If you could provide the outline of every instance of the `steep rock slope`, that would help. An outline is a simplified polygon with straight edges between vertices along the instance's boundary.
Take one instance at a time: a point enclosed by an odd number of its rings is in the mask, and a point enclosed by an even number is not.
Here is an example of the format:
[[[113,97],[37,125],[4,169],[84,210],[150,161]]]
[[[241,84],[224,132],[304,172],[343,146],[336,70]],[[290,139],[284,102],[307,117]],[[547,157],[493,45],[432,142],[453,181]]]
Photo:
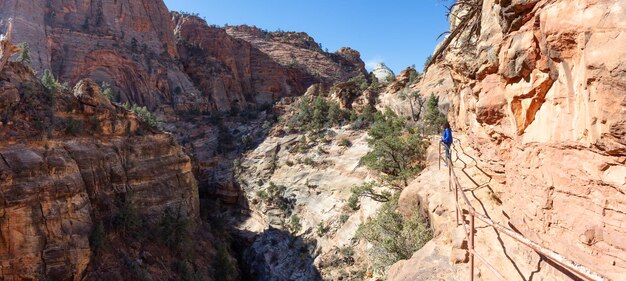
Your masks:
[[[301,32],[268,32],[255,27],[247,26],[231,26],[225,28],[228,34],[236,38],[249,42],[255,47],[267,54],[282,65],[300,69],[313,76],[320,82],[331,84],[335,82],[345,81],[360,74],[366,74],[365,65],[361,59],[358,51],[348,48],[343,48],[333,53],[322,50],[321,45],[316,42],[308,34]]]
[[[419,85],[413,88],[423,94],[436,94],[456,130],[464,131],[469,135],[471,145],[477,149],[479,156],[495,174],[493,178],[505,184],[501,194],[504,211],[510,219],[508,223],[527,237],[612,279],[619,280],[626,273],[626,234],[623,225],[626,220],[626,113],[626,66],[624,52],[626,45],[626,3],[622,1],[572,1],[550,0],[503,1],[476,1],[480,10],[475,15],[467,5],[455,11],[458,15],[474,15],[469,25],[464,25],[463,17],[451,21],[451,29],[466,27],[428,69]],[[470,34],[475,21],[480,33]]]
[[[33,55],[32,66],[38,72],[49,69],[62,80],[73,84],[85,77],[111,84],[118,100],[144,105],[153,110],[159,109],[163,113],[198,111],[228,111],[232,107],[244,108],[249,105],[267,103],[284,96],[301,95],[311,84],[322,81],[330,83],[346,80],[365,71],[358,52],[345,48],[334,54],[327,54],[290,41],[304,39],[310,46],[317,45],[307,34],[273,33],[276,38],[296,38],[285,41],[274,40],[263,45],[266,49],[237,40],[218,28],[211,28],[202,20],[193,16],[170,13],[161,0],[123,1],[89,1],[83,2],[49,1],[22,2],[11,0],[2,0],[0,4],[0,29],[4,30],[11,19],[15,23],[14,42],[28,42]],[[296,68],[275,55],[273,51],[281,54],[290,53],[297,58],[312,62],[303,68]]]
[[[50,69],[62,80],[73,84],[83,78],[91,78],[99,82],[105,81],[112,85],[121,100],[146,105],[153,109],[164,104],[176,108],[184,105],[198,92],[187,76],[181,71],[176,60],[178,55],[168,10],[162,1],[98,1],[69,2],[65,1],[36,1],[28,2],[8,0],[0,2],[0,15],[2,28],[12,18],[15,26],[14,35],[14,42],[26,42],[30,45],[33,58],[32,65],[40,74],[44,69]],[[176,94],[173,89],[181,89]]]
[[[203,106],[204,111],[227,111],[231,109],[231,105],[243,108],[259,104],[270,104],[283,97],[301,94],[314,82],[315,78],[302,71],[284,66],[274,61],[271,57],[257,49],[248,43],[234,38],[227,34],[223,28],[211,27],[203,20],[197,17],[173,13],[173,18],[180,56],[185,71],[203,93],[209,95],[210,106]]]
[[[216,125],[212,114],[218,112],[247,113],[285,97],[302,95],[311,84],[322,82],[330,85],[364,72],[364,64],[355,50],[343,49],[336,54],[327,54],[290,41],[302,39],[312,46],[318,44],[305,34],[273,33],[276,38],[294,38],[287,41],[271,41],[264,45],[280,53],[290,53],[314,62],[318,56],[323,63],[313,63],[304,68],[286,64],[279,57],[245,41],[233,37],[220,28],[212,27],[198,17],[169,12],[162,1],[88,1],[84,2],[48,1],[23,2],[7,0],[0,2],[0,29],[6,27],[10,19],[14,24],[14,42],[27,42],[30,46],[33,68],[39,73],[48,68],[61,80],[71,85],[84,78],[90,78],[99,83],[106,82],[111,85],[115,101],[144,105],[156,113],[192,157],[196,176],[204,190],[210,189],[226,196],[228,202],[239,196],[237,187],[233,186],[232,167],[230,163],[238,152],[232,148],[245,135],[257,136],[248,132],[255,131],[264,120],[251,123],[245,118],[222,118],[225,122]],[[226,135],[233,138],[221,138]]]
[[[92,280],[101,278],[124,279],[124,261],[119,259],[106,259],[93,263],[95,255],[90,245],[89,238],[98,222],[110,222],[119,213],[124,200],[129,200],[141,216],[156,221],[168,209],[182,217],[197,221],[199,217],[198,193],[189,158],[175,142],[172,136],[144,128],[133,113],[112,104],[101,94],[99,86],[90,80],[80,81],[71,94],[65,90],[47,93],[29,69],[20,64],[12,63],[0,73],[0,97],[11,102],[1,104],[2,120],[0,128],[0,187],[2,196],[0,230],[2,241],[0,249],[1,279],[6,280],[39,280],[49,278],[56,280],[81,280],[87,273],[103,270],[108,274],[86,278]],[[148,270],[157,264],[143,264]]]
[[[331,137],[324,137],[326,141],[311,140],[303,133],[284,133],[286,127],[278,126],[255,150],[248,153],[242,158],[237,177],[246,196],[251,214],[237,227],[255,236],[246,253],[246,262],[259,280],[275,279],[286,280],[336,280],[340,278],[358,279],[358,272],[366,270],[368,260],[365,254],[366,246],[354,238],[358,226],[374,214],[382,203],[363,198],[360,210],[353,210],[347,206],[352,188],[375,179],[367,169],[360,165],[360,159],[369,151],[366,132],[350,130],[348,126],[332,129]],[[352,144],[348,148],[339,144],[343,140],[349,140]],[[294,229],[293,218],[296,217],[301,229]],[[283,200],[285,204],[277,204],[276,200]],[[283,241],[278,245],[270,241]],[[277,187],[280,192],[272,191]]]

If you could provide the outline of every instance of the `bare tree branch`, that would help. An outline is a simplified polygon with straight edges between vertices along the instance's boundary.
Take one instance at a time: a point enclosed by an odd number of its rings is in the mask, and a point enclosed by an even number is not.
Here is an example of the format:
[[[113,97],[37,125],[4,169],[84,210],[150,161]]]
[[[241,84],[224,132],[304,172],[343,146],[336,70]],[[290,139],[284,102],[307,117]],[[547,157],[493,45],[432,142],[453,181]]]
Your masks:
[[[11,42],[12,36],[13,25],[12,20],[10,20],[8,25],[6,34],[0,37],[0,73],[8,62],[9,58],[15,54],[20,52],[22,50],[16,46]]]

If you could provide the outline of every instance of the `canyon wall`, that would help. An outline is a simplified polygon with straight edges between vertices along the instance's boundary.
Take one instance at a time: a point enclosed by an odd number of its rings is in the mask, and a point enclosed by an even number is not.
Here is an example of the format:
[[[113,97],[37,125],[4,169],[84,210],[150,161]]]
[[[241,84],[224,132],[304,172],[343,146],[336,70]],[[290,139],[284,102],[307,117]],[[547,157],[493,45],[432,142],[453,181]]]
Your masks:
[[[90,78],[99,82],[109,82],[117,94],[116,100],[127,101],[148,106],[154,110],[157,106],[166,105],[177,108],[199,93],[187,76],[182,72],[176,59],[178,55],[169,12],[162,1],[85,1],[81,2],[61,1],[36,1],[28,2],[7,0],[0,2],[2,28],[11,18],[14,22],[14,42],[27,42],[31,48],[33,68],[40,73],[45,69],[51,69],[56,76],[72,85],[83,78]],[[181,95],[174,95],[174,89],[181,89],[175,93]]]
[[[282,62],[280,56],[237,39],[228,34],[221,28],[211,27],[203,20],[195,16],[170,13],[161,0],[123,1],[96,1],[70,2],[62,0],[26,2],[3,0],[0,4],[0,29],[4,30],[11,19],[14,23],[14,42],[28,42],[32,55],[32,67],[40,73],[49,68],[61,80],[73,84],[84,78],[90,78],[98,82],[106,82],[111,85],[118,101],[145,105],[152,109],[164,112],[213,111],[228,111],[233,107],[244,108],[248,106],[273,102],[283,96],[302,95],[311,84],[323,81],[333,83],[364,72],[364,66],[357,51],[342,49],[336,54],[326,54],[321,49],[313,50],[307,46],[271,41],[264,45],[279,53],[291,53],[309,58],[323,58],[323,65],[300,68]],[[318,44],[304,32],[295,34],[275,32],[276,37],[288,37],[295,41],[303,40],[312,46]]]
[[[365,72],[364,65],[357,51],[345,48],[331,54],[323,51],[315,41],[305,33],[271,32],[271,40],[266,40],[261,46],[232,35],[230,30],[250,30],[246,27],[218,28],[193,15],[168,11],[162,0],[122,1],[39,1],[31,2],[0,0],[0,29],[4,30],[10,19],[14,24],[13,41],[29,43],[32,59],[31,66],[39,75],[47,68],[62,81],[72,85],[85,77],[100,83],[105,82],[111,85],[114,101],[142,105],[155,112],[192,157],[195,174],[204,190],[209,188],[233,197],[238,196],[232,184],[232,165],[227,164],[237,153],[225,153],[220,144],[225,140],[217,135],[232,135],[231,142],[237,142],[248,133],[247,122],[233,117],[231,122],[214,122],[216,113],[249,111],[275,102],[284,97],[302,95],[310,85],[321,82],[331,85]],[[287,62],[286,54],[297,57],[298,65]]]
[[[317,81],[314,77],[305,72],[284,66],[274,61],[271,57],[244,41],[238,40],[228,35],[224,29],[216,27],[211,27],[203,20],[197,17],[182,15],[174,12],[175,29],[182,63],[186,73],[203,93],[212,93],[211,106],[212,110],[229,111],[233,105],[242,108],[258,104],[271,104],[280,98],[304,92],[308,86]]]
[[[188,262],[195,273],[213,277],[216,251],[229,247],[220,244],[222,238],[200,220],[200,200],[208,207],[216,198],[228,203],[238,203],[243,195],[234,180],[232,161],[265,135],[261,126],[277,117],[266,106],[286,97],[302,95],[310,85],[317,83],[331,85],[365,72],[359,53],[346,47],[332,54],[324,51],[305,33],[272,32],[274,39],[265,43],[275,53],[232,35],[226,29],[210,26],[197,16],[169,12],[161,0],[119,1],[25,1],[0,0],[0,30],[4,31],[11,20],[14,26],[13,43],[29,43],[33,75],[28,67],[15,63],[0,72],[0,156],[0,171],[4,201],[0,226],[3,242],[0,251],[1,274],[3,280],[37,280],[47,277],[66,280],[126,280],[140,278],[148,274],[154,278],[172,278],[180,274],[178,261]],[[193,221],[196,247],[181,257],[151,234],[144,242],[111,231],[116,217],[129,205],[144,219],[153,224],[172,211],[178,219]],[[167,133],[145,126],[136,115],[105,98],[99,86],[104,82],[112,86],[112,101],[146,106],[157,115]],[[48,69],[74,90],[49,93],[38,79]],[[103,222],[109,250],[96,254],[89,238]],[[300,64],[285,63],[283,55],[290,52],[307,57]],[[222,262],[232,260],[227,250],[219,256]],[[242,145],[244,138],[253,142]]]
[[[82,280],[88,266],[94,270],[114,266],[116,270],[109,270],[109,275],[123,270],[123,260],[101,260],[93,264],[95,255],[89,238],[98,222],[104,222],[107,227],[121,211],[123,204],[133,204],[139,215],[157,222],[165,211],[173,211],[181,217],[196,221],[200,218],[197,185],[192,173],[191,161],[170,135],[146,128],[134,113],[113,104],[100,92],[99,86],[90,80],[80,81],[73,90],[47,91],[30,70],[20,63],[12,63],[0,73],[0,96],[5,102],[0,107],[2,118],[0,128],[0,176],[1,202],[0,238],[0,278],[4,280],[38,280],[49,278],[56,280]]]
[[[611,279],[620,280],[626,273],[626,233],[624,226],[626,219],[626,89],[626,1],[546,0],[530,0],[510,1],[485,0],[477,2],[478,11],[441,56],[437,58],[414,89],[424,95],[436,94],[439,98],[441,109],[446,111],[455,131],[467,134],[471,145],[494,174],[494,178],[507,186],[500,195],[510,225],[527,237]],[[473,14],[470,6],[459,6],[454,13],[460,17],[451,20],[451,30],[464,26],[462,15]]]

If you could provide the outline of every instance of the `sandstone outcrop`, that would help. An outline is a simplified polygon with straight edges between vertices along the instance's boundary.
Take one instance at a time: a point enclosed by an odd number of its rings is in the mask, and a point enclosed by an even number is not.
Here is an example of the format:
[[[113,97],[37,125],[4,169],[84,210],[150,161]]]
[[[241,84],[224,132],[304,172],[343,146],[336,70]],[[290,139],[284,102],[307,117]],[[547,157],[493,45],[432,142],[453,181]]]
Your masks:
[[[379,63],[373,68],[372,73],[381,83],[384,83],[391,79],[395,79],[395,75],[392,70],[383,63]]]
[[[316,78],[317,82],[323,82],[331,85],[336,82],[345,81],[360,74],[366,75],[365,65],[361,59],[358,51],[348,48],[343,48],[334,53],[330,53],[323,50],[308,34],[301,32],[268,32],[255,27],[247,26],[232,26],[225,28],[228,34],[234,37],[248,42],[263,52],[267,54],[274,60],[284,66],[301,70],[310,75]]]
[[[12,55],[20,51],[20,49],[13,44],[12,39],[12,23],[10,22],[8,26],[5,34],[0,34],[0,72],[10,59]]]
[[[204,190],[209,188],[228,195],[230,201],[238,195],[233,180],[232,167],[229,163],[238,153],[229,148],[225,154],[222,144],[231,147],[252,130],[240,117],[232,121],[215,124],[215,116],[225,112],[232,113],[243,112],[250,116],[252,109],[266,106],[284,97],[302,95],[310,85],[321,82],[331,85],[365,72],[359,53],[349,48],[344,48],[333,54],[323,52],[312,38],[303,33],[272,32],[271,39],[260,45],[236,38],[230,31],[250,29],[246,27],[213,28],[196,16],[169,12],[162,1],[88,1],[84,3],[62,3],[58,1],[20,3],[11,0],[0,2],[0,29],[4,29],[10,20],[14,22],[13,42],[27,42],[30,46],[33,69],[41,74],[47,68],[61,81],[73,85],[83,78],[90,78],[99,84],[105,82],[111,85],[114,100],[144,106],[156,113],[192,157],[195,174]],[[7,88],[2,104],[15,101],[15,92]],[[229,141],[217,137],[225,132],[234,137]],[[297,65],[292,64],[285,54],[296,57]]]
[[[169,12],[162,1],[90,1],[78,3],[65,3],[61,1],[39,1],[24,3],[10,0],[0,2],[0,28],[12,17],[14,25],[14,42],[28,42],[30,48],[33,68],[40,73],[49,68],[59,79],[72,85],[84,78],[90,78],[98,82],[108,82],[116,94],[116,100],[126,101],[147,106],[152,109],[162,105],[170,106],[174,108],[183,107],[199,93],[190,80],[180,69],[177,59],[178,55]]]
[[[351,188],[375,179],[366,168],[360,165],[360,160],[369,150],[366,132],[350,130],[349,126],[329,129],[328,135],[321,139],[314,140],[302,133],[287,133],[288,129],[283,123],[274,127],[272,133],[255,149],[244,155],[237,170],[237,178],[245,193],[251,213],[237,228],[257,234],[246,252],[246,261],[260,279],[315,280],[338,280],[353,271],[363,271],[367,268],[366,245],[354,238],[359,225],[374,214],[382,203],[366,198],[362,199],[360,209],[355,211],[346,206],[351,193]],[[296,216],[302,229],[289,233],[292,227],[291,219]],[[284,190],[276,195],[270,190],[276,186],[285,186]],[[352,252],[348,258],[337,250],[347,248]],[[346,147],[339,144],[344,138],[352,144]],[[276,200],[284,200],[283,207],[273,204]]]
[[[32,72],[26,66],[11,62],[0,74],[1,87],[0,96],[14,96],[15,100],[2,106],[3,119],[0,128],[0,185],[2,196],[0,230],[2,241],[0,248],[1,279],[6,280],[80,280],[91,271],[111,267],[110,273],[123,272],[123,260],[115,259],[101,260],[93,265],[94,257],[89,238],[98,222],[111,221],[120,211],[122,199],[131,201],[141,216],[157,221],[166,210],[172,210],[181,216],[195,221],[199,219],[198,191],[190,159],[175,142],[172,136],[145,128],[133,113],[112,104],[101,94],[99,85],[89,80],[80,81],[71,94],[66,90],[46,92]],[[150,268],[156,264],[143,266]],[[123,245],[120,250],[130,246]]]
[[[180,56],[185,72],[203,94],[201,111],[228,111],[233,107],[244,108],[255,105],[272,104],[282,97],[302,95],[305,91],[316,79],[307,73],[298,69],[281,65],[271,57],[254,47],[250,43],[231,37],[223,28],[211,27],[203,20],[197,17],[173,13],[173,17]]]
[[[626,218],[626,143],[624,139],[626,111],[625,41],[626,27],[623,20],[626,16],[626,4],[622,1],[570,1],[556,0],[500,1],[484,0],[482,4],[479,38],[466,31],[450,44],[439,60],[430,66],[417,89],[423,94],[431,92],[437,95],[455,130],[467,133],[472,146],[478,150],[477,154],[505,185],[502,194],[503,209],[510,218],[505,221],[525,236],[613,280],[619,280],[626,273],[626,233],[622,226]],[[525,260],[523,254],[515,257]]]

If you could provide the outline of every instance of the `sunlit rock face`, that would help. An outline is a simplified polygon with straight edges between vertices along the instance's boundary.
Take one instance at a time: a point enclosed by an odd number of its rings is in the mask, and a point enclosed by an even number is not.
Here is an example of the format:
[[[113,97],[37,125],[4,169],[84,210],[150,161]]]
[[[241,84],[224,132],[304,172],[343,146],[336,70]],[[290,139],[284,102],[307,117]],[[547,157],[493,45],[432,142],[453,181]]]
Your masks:
[[[626,274],[626,232],[623,226],[626,221],[626,66],[626,1],[571,1],[559,0],[537,1],[506,1],[484,0],[482,6],[479,36],[462,33],[445,54],[427,70],[421,82],[413,89],[427,95],[436,94],[446,111],[455,131],[467,133],[470,145],[477,149],[478,155],[505,184],[502,193],[503,205],[512,225],[527,237],[570,258],[612,279],[619,279]]]
[[[94,262],[95,254],[90,244],[90,236],[99,222],[112,220],[120,212],[121,198],[127,198],[141,216],[156,221],[168,209],[177,211],[180,216],[195,221],[200,217],[197,185],[192,173],[191,161],[171,135],[144,128],[135,114],[119,106],[113,105],[102,93],[99,86],[91,80],[81,80],[74,88],[48,94],[29,68],[19,63],[10,63],[0,74],[0,96],[12,96],[11,102],[2,105],[1,110],[13,114],[3,115],[0,125],[0,187],[2,194],[0,234],[3,238],[0,248],[1,280],[39,280],[47,278],[58,280],[80,280],[91,271],[109,267],[109,272],[123,279],[123,261],[116,259]]]
[[[383,63],[379,63],[373,68],[372,72],[379,81],[387,81],[388,79],[395,78],[395,75],[392,70]]]

